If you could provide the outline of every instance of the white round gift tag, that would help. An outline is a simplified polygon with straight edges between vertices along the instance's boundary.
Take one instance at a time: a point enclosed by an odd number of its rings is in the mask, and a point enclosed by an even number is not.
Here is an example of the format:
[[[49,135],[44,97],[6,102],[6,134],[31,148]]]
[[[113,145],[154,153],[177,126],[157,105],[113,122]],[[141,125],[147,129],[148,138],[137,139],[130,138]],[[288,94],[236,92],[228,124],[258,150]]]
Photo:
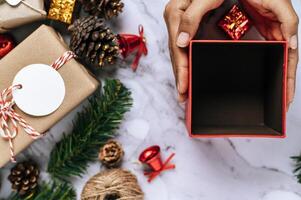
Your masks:
[[[7,3],[12,6],[16,6],[23,0],[6,0]]]
[[[59,73],[54,69],[50,66],[43,64],[33,64],[25,67],[18,72],[13,81],[13,85],[21,84],[22,88],[13,91],[13,98],[17,106],[24,112],[30,115],[37,116],[43,116],[48,115],[57,110],[62,103],[64,99],[65,95],[65,85],[63,79]]]

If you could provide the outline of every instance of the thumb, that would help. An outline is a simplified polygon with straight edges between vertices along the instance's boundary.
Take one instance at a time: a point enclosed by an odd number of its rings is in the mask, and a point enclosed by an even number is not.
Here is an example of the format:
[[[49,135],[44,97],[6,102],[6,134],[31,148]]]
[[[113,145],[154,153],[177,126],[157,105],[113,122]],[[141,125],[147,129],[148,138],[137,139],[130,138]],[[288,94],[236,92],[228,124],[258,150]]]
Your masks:
[[[197,31],[200,23],[204,15],[209,11],[218,7],[222,4],[223,0],[212,0],[208,1],[198,0],[193,0],[189,7],[186,10],[183,14],[181,18],[180,24],[178,30],[177,46],[182,47],[187,47],[189,43],[192,38],[193,38]]]
[[[298,31],[298,17],[292,5],[290,0],[273,0],[275,1],[269,0],[267,4],[270,10],[272,10],[276,15],[281,24],[281,30],[284,37],[289,44],[290,49],[289,54],[288,64],[287,79],[287,109],[293,100],[295,92],[296,78],[296,74],[298,59],[298,35],[297,37]]]
[[[293,15],[286,20],[281,23],[281,29],[284,37],[289,44],[289,47],[294,50],[296,50],[298,47],[298,19],[297,15],[293,14],[296,12],[294,10],[293,13],[290,14]]]
[[[297,23],[289,22],[288,23],[284,23],[281,25],[281,29],[285,39],[288,41],[290,49],[296,50],[298,47],[298,37],[297,35],[298,31],[298,27]]]
[[[294,50],[297,49],[298,45],[297,32],[298,34],[298,24],[299,22],[298,17],[294,9],[290,0],[275,0],[273,1],[268,1],[267,7],[276,15],[281,24],[281,30],[284,37],[289,43],[289,47]]]

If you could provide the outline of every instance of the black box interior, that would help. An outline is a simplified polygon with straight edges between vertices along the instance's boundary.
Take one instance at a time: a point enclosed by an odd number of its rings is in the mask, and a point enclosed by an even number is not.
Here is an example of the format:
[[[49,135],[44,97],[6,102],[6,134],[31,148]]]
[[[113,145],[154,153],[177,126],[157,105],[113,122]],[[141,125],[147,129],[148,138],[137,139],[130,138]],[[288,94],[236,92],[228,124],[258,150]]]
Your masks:
[[[192,86],[192,113],[191,128],[192,134],[204,134],[208,135],[212,134],[233,135],[254,135],[274,135],[278,136],[284,134],[283,119],[283,71],[285,59],[284,57],[285,47],[284,43],[253,43],[233,42],[229,43],[213,42],[192,42],[191,56],[192,74],[191,72]]]

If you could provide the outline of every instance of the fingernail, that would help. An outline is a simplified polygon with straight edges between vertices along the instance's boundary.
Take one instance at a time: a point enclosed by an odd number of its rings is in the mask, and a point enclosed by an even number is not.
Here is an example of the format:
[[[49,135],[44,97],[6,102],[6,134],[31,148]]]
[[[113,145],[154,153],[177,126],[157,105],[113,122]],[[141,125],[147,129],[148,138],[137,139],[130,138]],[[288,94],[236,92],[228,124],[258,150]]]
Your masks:
[[[181,32],[178,37],[177,41],[177,45],[180,47],[186,47],[188,45],[190,37],[188,33],[184,32]]]
[[[291,37],[289,42],[290,48],[294,50],[298,48],[298,42],[297,35],[295,35]]]

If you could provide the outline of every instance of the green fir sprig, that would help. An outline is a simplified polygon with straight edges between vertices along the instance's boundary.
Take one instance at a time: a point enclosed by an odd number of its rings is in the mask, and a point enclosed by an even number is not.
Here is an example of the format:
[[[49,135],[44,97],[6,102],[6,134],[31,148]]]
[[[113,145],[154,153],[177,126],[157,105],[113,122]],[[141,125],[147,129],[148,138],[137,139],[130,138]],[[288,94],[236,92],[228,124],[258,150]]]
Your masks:
[[[301,154],[298,156],[290,157],[295,161],[295,165],[294,174],[295,174],[297,178],[299,183],[301,183]]]
[[[88,105],[78,116],[73,125],[73,129],[70,134],[64,136],[62,140],[57,143],[51,153],[48,167],[48,171],[54,178],[58,178],[64,180],[68,180],[70,177],[83,175],[87,168],[89,162],[96,160],[99,149],[107,140],[117,135],[116,131],[120,124],[123,118],[125,113],[129,110],[132,105],[132,100],[130,91],[118,80],[106,80],[102,95],[96,95],[91,98]]]
[[[75,200],[76,198],[76,194],[72,186],[69,184],[65,182],[55,181],[47,183],[43,183],[39,186],[38,191],[34,194],[36,195],[25,197],[21,197],[15,192],[14,192],[6,199],[5,200],[53,200]]]

